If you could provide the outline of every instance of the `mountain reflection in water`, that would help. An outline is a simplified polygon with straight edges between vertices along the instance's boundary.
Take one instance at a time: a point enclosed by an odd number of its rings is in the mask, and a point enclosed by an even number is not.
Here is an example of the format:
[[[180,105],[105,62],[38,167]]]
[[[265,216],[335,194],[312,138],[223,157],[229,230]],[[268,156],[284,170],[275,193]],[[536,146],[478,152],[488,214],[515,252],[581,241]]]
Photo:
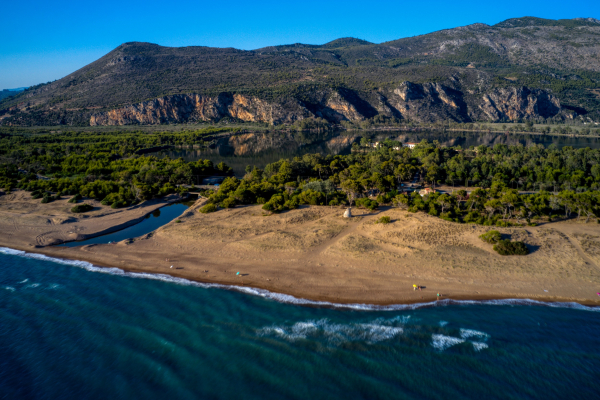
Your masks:
[[[442,146],[461,146],[465,148],[482,145],[492,146],[497,144],[514,145],[519,144],[525,146],[540,144],[547,147],[554,143],[558,148],[566,146],[577,148],[600,148],[600,138],[589,138],[545,135],[532,135],[493,133],[422,131],[418,132],[393,131],[353,131],[349,132],[334,132],[324,133],[304,132],[292,133],[288,132],[248,133],[218,138],[210,148],[197,149],[191,148],[175,148],[147,154],[161,157],[182,158],[188,162],[206,158],[216,164],[223,161],[234,170],[236,176],[240,177],[244,175],[246,166],[251,165],[260,168],[284,158],[300,157],[305,154],[318,153],[326,155],[349,154],[353,143],[359,142],[361,137],[368,137],[375,141],[390,139],[402,142],[419,142],[424,139],[429,141],[438,140]]]

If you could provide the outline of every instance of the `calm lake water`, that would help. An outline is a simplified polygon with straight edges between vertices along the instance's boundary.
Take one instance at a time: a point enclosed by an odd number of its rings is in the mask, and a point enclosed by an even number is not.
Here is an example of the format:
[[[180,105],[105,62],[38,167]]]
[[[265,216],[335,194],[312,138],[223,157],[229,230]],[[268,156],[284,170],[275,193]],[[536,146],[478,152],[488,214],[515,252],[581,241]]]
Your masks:
[[[526,146],[534,144],[541,144],[547,147],[554,143],[557,147],[571,146],[575,148],[600,148],[600,139],[543,135],[525,135],[493,133],[443,132],[367,131],[365,132],[347,132],[322,134],[300,133],[256,133],[235,135],[218,139],[212,148],[204,149],[171,149],[147,154],[160,157],[181,158],[187,161],[193,161],[201,159],[208,159],[216,163],[224,162],[233,168],[237,177],[244,176],[246,166],[251,165],[261,168],[282,158],[291,158],[309,153],[332,154],[350,154],[352,143],[360,141],[361,136],[369,137],[375,140],[391,139],[403,142],[419,142],[424,139],[429,141],[438,140],[445,146],[461,146],[466,149],[471,146],[503,144],[511,145],[520,144]]]
[[[117,269],[102,269],[83,262],[54,260],[8,249],[0,249],[0,398],[7,399],[307,399],[531,399],[600,398],[600,311],[564,304],[565,308],[497,303],[450,305],[445,301],[426,307],[392,307],[385,311],[362,306],[347,308],[299,306],[296,299],[246,288],[244,293],[161,276],[125,273]]]
[[[144,220],[132,226],[112,233],[80,241],[67,242],[58,246],[73,247],[92,244],[105,244],[111,242],[116,242],[131,238],[142,236],[153,231],[170,222],[182,214],[189,206],[183,203],[175,203],[161,208],[146,216]]]

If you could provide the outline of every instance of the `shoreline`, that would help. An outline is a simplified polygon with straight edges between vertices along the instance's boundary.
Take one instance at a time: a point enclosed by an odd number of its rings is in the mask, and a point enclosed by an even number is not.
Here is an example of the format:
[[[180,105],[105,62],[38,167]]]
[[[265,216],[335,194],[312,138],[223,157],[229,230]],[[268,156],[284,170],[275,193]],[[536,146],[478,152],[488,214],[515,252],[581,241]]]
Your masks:
[[[280,214],[266,215],[260,206],[241,206],[208,214],[196,212],[205,200],[200,199],[178,217],[148,234],[129,240],[106,244],[84,244],[72,247],[50,245],[85,235],[90,237],[129,220],[135,220],[160,205],[154,205],[117,213],[100,204],[95,218],[73,217],[65,200],[58,200],[46,209],[20,192],[5,200],[0,219],[0,245],[10,249],[135,273],[143,273],[196,282],[202,285],[231,285],[241,290],[262,290],[282,296],[336,304],[369,304],[375,306],[435,302],[439,292],[443,299],[485,301],[504,299],[527,299],[550,302],[574,302],[600,307],[600,300],[596,294],[600,286],[600,238],[596,226],[566,222],[551,223],[536,227],[498,229],[515,240],[523,240],[535,250],[527,257],[499,255],[478,237],[489,228],[448,222],[422,213],[414,214],[395,208],[357,214],[351,219],[343,218],[341,208],[306,206]],[[374,223],[384,213],[392,218],[392,223],[384,225]],[[422,291],[413,291],[414,284],[424,287]]]
[[[467,295],[447,296],[431,301],[413,300],[398,302],[374,302],[362,303],[355,301],[332,302],[325,297],[304,297],[293,294],[276,292],[266,287],[241,285],[229,282],[220,282],[201,280],[170,274],[148,272],[142,269],[131,268],[111,265],[98,265],[88,260],[71,258],[67,256],[60,256],[50,255],[46,252],[21,249],[0,246],[0,253],[28,258],[46,259],[47,261],[70,265],[74,267],[82,267],[80,263],[87,263],[91,268],[83,268],[91,272],[110,273],[115,269],[121,272],[116,275],[142,279],[157,280],[178,284],[237,291],[243,293],[271,299],[282,303],[308,306],[371,311],[391,311],[405,309],[432,307],[439,305],[466,304],[472,303],[477,304],[502,305],[534,305],[567,308],[579,308],[574,305],[585,307],[591,311],[600,311],[600,303],[586,300],[577,300],[562,298],[558,296],[540,296],[536,298],[513,296],[489,296],[483,295],[471,296]],[[20,251],[24,254],[15,254]],[[39,257],[27,257],[33,255]]]

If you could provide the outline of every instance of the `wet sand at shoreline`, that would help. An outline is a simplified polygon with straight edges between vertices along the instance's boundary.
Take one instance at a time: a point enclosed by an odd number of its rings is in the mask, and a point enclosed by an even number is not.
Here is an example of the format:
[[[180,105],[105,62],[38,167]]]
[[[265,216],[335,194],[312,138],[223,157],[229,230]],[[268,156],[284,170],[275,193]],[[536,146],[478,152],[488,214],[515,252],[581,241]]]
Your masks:
[[[500,256],[477,237],[492,228],[466,224],[451,223],[422,213],[413,214],[399,209],[385,209],[371,214],[357,210],[354,218],[344,219],[340,208],[309,206],[270,216],[258,206],[243,206],[207,214],[196,212],[205,200],[200,200],[178,219],[134,241],[76,247],[41,247],[67,240],[81,239],[115,227],[133,223],[167,202],[149,202],[130,209],[114,210],[95,202],[96,209],[86,218],[69,212],[72,205],[63,200],[45,205],[31,199],[28,193],[18,191],[0,198],[0,246],[57,257],[87,261],[99,266],[116,267],[129,271],[166,274],[195,281],[254,287],[307,299],[340,303],[396,304],[435,301],[438,291],[444,298],[481,300],[485,299],[524,298],[545,301],[572,301],[600,306],[600,226],[596,223],[559,222],[524,228],[497,228],[506,237],[524,241],[532,252],[526,256]],[[374,223],[382,215],[391,216],[392,223],[385,225]],[[413,291],[413,284],[424,286],[423,291]]]

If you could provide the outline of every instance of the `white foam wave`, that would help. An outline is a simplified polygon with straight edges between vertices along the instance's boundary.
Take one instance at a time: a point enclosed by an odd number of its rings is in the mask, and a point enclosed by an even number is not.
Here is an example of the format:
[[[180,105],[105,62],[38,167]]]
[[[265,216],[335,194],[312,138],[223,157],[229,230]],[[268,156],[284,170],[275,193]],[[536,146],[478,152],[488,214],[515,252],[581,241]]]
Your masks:
[[[481,339],[487,340],[488,337],[489,339],[489,335],[486,333],[470,329],[460,329],[460,337],[464,339],[476,337],[476,338]]]
[[[440,334],[432,334],[432,346],[437,349],[442,351],[448,349],[448,348],[458,344],[464,343],[466,341],[463,339],[457,338]]]
[[[127,272],[119,268],[99,267],[84,261],[61,259],[34,253],[28,253],[23,251],[0,247],[0,253],[69,265],[83,268],[90,271],[129,277],[164,281],[182,285],[209,288],[218,288],[232,290],[274,300],[279,302],[300,305],[369,311],[393,311],[412,310],[421,308],[454,305],[526,305],[545,306],[559,308],[567,308],[588,311],[600,312],[600,307],[591,307],[572,302],[544,302],[528,299],[477,300],[457,300],[447,299],[425,303],[382,305],[361,304],[357,303],[351,304],[343,304],[297,298],[290,295],[267,291],[267,290],[249,287],[197,282],[162,274]]]
[[[40,286],[40,284],[38,283],[31,283],[33,284],[29,284],[24,287],[26,288],[35,288]]]
[[[24,279],[24,280],[16,283],[20,284],[28,282],[28,279]]]
[[[480,351],[489,347],[486,343],[480,342],[472,342],[473,347],[476,351]]]
[[[266,327],[257,330],[258,336],[273,336],[280,337],[289,341],[312,338],[324,338],[329,344],[338,345],[347,342],[352,342],[359,341],[371,344],[389,340],[403,333],[403,327],[395,325],[398,323],[395,319],[386,320],[378,319],[369,323],[352,324],[340,324],[332,323],[326,319],[315,321],[304,321],[295,323],[290,326],[286,326],[278,325]]]
[[[15,287],[5,286],[4,289],[9,291],[11,292],[13,292],[17,289],[13,288]]]
[[[443,320],[439,322],[440,327],[443,327],[447,325],[448,323],[448,321],[443,321]]]

